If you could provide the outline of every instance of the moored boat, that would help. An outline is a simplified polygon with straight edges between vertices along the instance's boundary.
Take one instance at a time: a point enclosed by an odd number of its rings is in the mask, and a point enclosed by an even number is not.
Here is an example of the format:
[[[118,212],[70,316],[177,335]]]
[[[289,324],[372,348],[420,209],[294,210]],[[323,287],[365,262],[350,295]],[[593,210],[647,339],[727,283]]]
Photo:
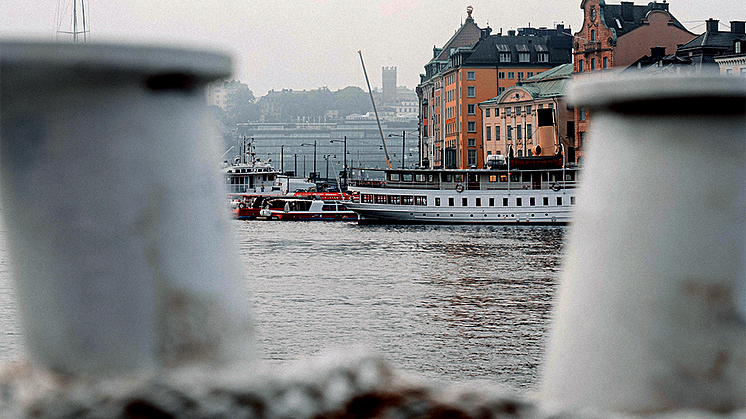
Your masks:
[[[292,198],[275,198],[267,200],[264,207],[259,214],[261,219],[270,220],[293,221],[354,221],[358,218],[356,213],[347,209],[344,203],[337,201],[328,201]]]
[[[378,185],[352,181],[349,190],[359,194],[358,202],[351,203],[346,206],[358,214],[360,223],[424,223],[513,224],[517,223],[564,224],[570,222],[573,207],[576,203],[577,168],[510,169],[501,165],[486,169],[393,169],[385,170],[385,181]]]

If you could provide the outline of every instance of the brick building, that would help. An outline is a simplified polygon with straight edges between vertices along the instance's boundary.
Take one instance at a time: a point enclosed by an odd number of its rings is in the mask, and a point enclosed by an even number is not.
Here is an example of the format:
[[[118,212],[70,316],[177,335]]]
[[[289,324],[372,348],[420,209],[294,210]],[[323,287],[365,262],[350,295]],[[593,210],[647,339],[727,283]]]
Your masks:
[[[484,167],[485,157],[482,130],[482,113],[477,104],[496,96],[519,81],[564,63],[571,62],[572,37],[570,30],[559,24],[555,29],[539,28],[525,28],[492,35],[490,27],[482,29],[475,24],[470,6],[466,21],[444,47],[434,49],[434,58],[425,67],[426,73],[421,76],[421,82],[417,89],[419,100],[421,124],[421,145],[423,166],[434,168],[451,168]]]
[[[640,58],[651,52],[651,48],[656,47],[664,48],[672,53],[681,45],[691,41],[696,35],[688,31],[669,11],[669,3],[650,2],[646,6],[624,1],[616,5],[608,4],[603,0],[583,0],[580,7],[584,12],[583,24],[580,30],[574,34],[573,61],[576,80],[600,74],[613,68],[622,69],[634,63]],[[586,133],[589,127],[590,115],[584,108],[575,108],[574,156],[576,161],[581,161],[586,142]]]

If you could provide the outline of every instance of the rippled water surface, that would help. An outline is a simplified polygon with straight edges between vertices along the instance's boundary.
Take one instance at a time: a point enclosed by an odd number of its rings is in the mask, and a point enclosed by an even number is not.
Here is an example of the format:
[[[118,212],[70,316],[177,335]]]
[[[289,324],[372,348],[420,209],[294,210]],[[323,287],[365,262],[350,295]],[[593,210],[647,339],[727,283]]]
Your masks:
[[[492,380],[514,387],[532,387],[536,384],[546,336],[549,312],[558,274],[564,227],[442,226],[362,226],[352,223],[304,223],[237,221],[241,244],[240,251],[248,274],[265,358],[277,360],[297,359],[333,346],[364,345],[381,353],[398,368],[411,371],[428,379],[453,382],[480,378]]]
[[[360,226],[354,223],[327,223],[235,221],[239,250],[256,319],[262,358],[277,363],[308,357],[329,348],[363,346],[380,353],[396,367],[431,380],[461,382],[479,378],[521,389],[533,388],[537,383],[546,337],[549,313],[558,273],[565,227],[515,226]],[[23,352],[19,320],[11,286],[10,272],[2,234],[0,247],[0,361],[19,359]]]

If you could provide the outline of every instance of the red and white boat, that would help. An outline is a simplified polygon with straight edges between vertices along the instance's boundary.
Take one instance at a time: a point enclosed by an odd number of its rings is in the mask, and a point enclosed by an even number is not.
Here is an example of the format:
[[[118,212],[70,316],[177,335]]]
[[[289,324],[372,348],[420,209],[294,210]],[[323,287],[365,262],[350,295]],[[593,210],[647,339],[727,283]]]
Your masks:
[[[340,201],[328,201],[293,198],[273,198],[266,201],[264,209],[260,209],[259,218],[267,220],[298,221],[356,221],[358,217],[356,213],[346,208],[344,203]]]

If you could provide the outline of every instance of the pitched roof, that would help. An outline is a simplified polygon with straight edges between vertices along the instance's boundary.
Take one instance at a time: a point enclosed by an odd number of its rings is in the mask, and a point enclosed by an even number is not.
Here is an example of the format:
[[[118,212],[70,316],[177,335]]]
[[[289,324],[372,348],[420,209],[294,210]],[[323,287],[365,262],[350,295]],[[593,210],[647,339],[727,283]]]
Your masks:
[[[564,96],[567,83],[572,79],[573,67],[572,63],[567,63],[555,67],[519,82],[516,86],[508,89],[504,92],[496,97],[482,102],[478,105],[498,104],[502,102],[504,97],[511,89],[520,88],[524,89],[531,95],[533,99],[547,98]]]
[[[448,59],[451,50],[460,47],[468,47],[474,45],[479,41],[481,34],[481,30],[475,23],[473,18],[467,18],[462,25],[443,47],[441,51],[432,61],[444,61]]]
[[[635,5],[630,2],[622,2],[622,4],[605,5],[603,1],[601,4],[601,15],[604,21],[606,27],[614,29],[618,37],[642,26],[642,20],[646,18],[651,11],[660,10],[667,12],[671,16],[672,24],[682,30],[689,32],[668,10],[668,3],[658,3],[654,1],[644,5]]]

